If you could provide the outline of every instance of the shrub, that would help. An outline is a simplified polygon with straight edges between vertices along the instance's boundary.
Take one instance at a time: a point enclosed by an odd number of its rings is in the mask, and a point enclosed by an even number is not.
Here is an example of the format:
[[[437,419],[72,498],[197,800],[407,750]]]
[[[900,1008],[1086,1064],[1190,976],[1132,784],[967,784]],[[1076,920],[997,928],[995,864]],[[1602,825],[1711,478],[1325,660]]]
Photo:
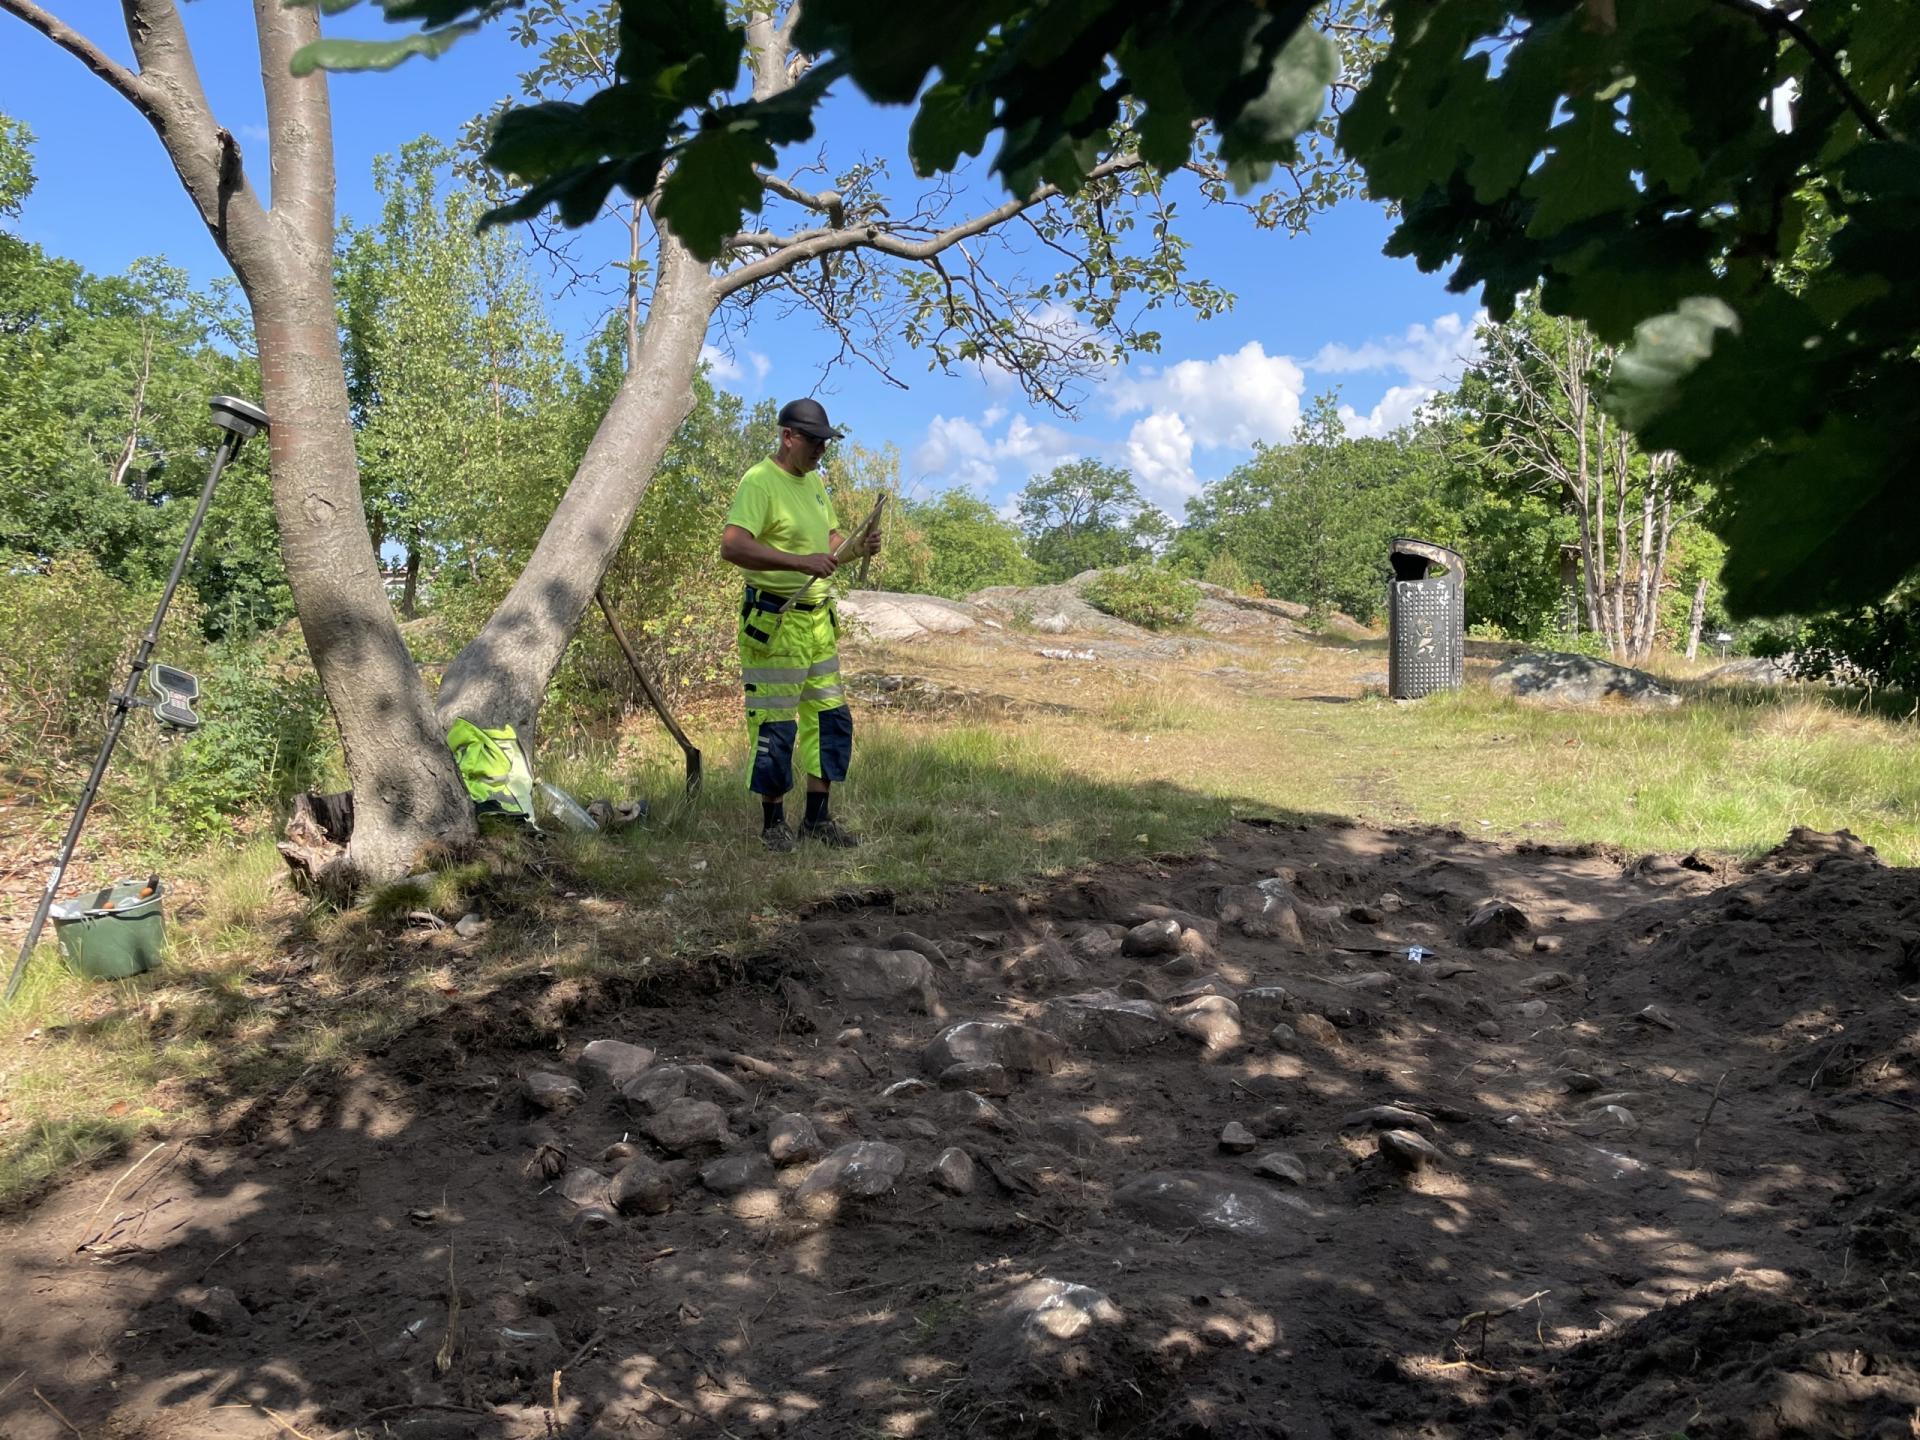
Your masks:
[[[1191,622],[1201,594],[1194,584],[1154,565],[1138,563],[1120,569],[1105,571],[1087,585],[1082,595],[1091,605],[1115,617],[1149,629],[1163,629]]]
[[[1248,596],[1254,587],[1243,565],[1230,551],[1222,550],[1209,559],[1200,579],[1240,596]]]

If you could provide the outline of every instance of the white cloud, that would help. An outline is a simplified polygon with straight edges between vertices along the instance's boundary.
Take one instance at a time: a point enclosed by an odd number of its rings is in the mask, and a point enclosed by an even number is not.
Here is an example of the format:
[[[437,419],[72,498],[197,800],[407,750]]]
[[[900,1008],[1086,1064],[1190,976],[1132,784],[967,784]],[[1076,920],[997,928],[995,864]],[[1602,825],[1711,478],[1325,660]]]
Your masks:
[[[1357,347],[1334,343],[1327,344],[1306,364],[1309,370],[1325,373],[1343,373],[1398,370],[1415,385],[1427,387],[1431,391],[1451,385],[1465,368],[1479,358],[1482,348],[1474,332],[1488,318],[1483,310],[1468,317],[1455,313],[1440,316],[1430,324],[1414,323],[1400,336],[1368,342]]]
[[[730,354],[709,343],[703,343],[700,352],[700,362],[707,367],[711,380],[738,382],[744,378],[744,372],[737,360]]]
[[[936,415],[929,423],[925,438],[913,453],[912,464],[920,475],[959,484],[978,493],[985,494],[999,478],[993,459],[993,446],[975,423],[965,418]]]
[[[1247,449],[1257,441],[1282,441],[1290,435],[1298,420],[1305,377],[1299,364],[1285,356],[1269,356],[1258,341],[1250,341],[1239,350],[1207,361],[1191,360],[1116,381],[1108,390],[1117,415],[1148,411],[1152,434],[1163,439],[1171,433],[1165,419],[1177,417],[1190,447]]]
[[[1003,435],[992,439],[987,432],[1009,416],[1005,406],[990,406],[977,423],[962,417],[936,416],[929,424],[925,438],[913,453],[912,462],[920,476],[961,484],[984,495],[1000,478],[1000,462],[1012,462],[1023,476],[1039,473],[1077,458],[1083,451],[1073,435],[1057,426],[1030,421],[1025,415],[1013,415]]]
[[[1379,437],[1387,435],[1412,422],[1420,408],[1433,399],[1438,392],[1429,385],[1392,386],[1367,416],[1361,416],[1352,406],[1341,405],[1338,412],[1347,435],[1355,437]]]
[[[1010,459],[1028,462],[1031,470],[1047,468],[1078,458],[1079,451],[1074,437],[1058,427],[1043,423],[1035,424],[1023,416],[1017,415],[1012,418],[1005,435],[995,446],[996,455]],[[989,417],[996,416],[997,408],[988,412]],[[990,425],[994,421],[990,418],[985,421]]]
[[[737,389],[747,380],[748,369],[752,372],[753,388],[761,390],[772,367],[771,359],[763,353],[749,349],[735,353],[720,348],[709,342],[701,345],[700,362],[707,367],[710,379],[727,384]]]
[[[1195,440],[1181,415],[1169,410],[1157,410],[1133,424],[1126,445],[1128,464],[1149,499],[1174,515],[1179,513],[1186,499],[1198,493],[1202,487],[1192,465]]]

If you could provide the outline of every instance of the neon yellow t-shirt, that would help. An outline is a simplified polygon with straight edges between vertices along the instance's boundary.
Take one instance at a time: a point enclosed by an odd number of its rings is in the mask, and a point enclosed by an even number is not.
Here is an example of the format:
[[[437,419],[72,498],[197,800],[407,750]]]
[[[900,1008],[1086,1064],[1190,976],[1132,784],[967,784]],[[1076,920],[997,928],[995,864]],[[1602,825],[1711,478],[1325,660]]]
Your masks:
[[[795,477],[769,457],[744,473],[724,523],[743,528],[763,543],[790,554],[802,555],[829,551],[831,534],[838,526],[833,505],[818,471]],[[810,578],[798,572],[745,570],[747,583],[778,594],[792,594],[805,586]]]

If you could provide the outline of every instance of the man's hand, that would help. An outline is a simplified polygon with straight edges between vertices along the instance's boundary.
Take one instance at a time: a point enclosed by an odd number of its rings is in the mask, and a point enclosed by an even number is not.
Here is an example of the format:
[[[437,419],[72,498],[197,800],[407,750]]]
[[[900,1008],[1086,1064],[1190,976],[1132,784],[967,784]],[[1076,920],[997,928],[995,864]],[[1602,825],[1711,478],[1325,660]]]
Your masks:
[[[793,556],[792,569],[814,578],[823,579],[831,577],[838,567],[832,554],[824,552]]]
[[[881,528],[876,524],[866,535],[864,543],[860,548],[862,553],[869,556],[878,554],[881,548],[882,534]]]

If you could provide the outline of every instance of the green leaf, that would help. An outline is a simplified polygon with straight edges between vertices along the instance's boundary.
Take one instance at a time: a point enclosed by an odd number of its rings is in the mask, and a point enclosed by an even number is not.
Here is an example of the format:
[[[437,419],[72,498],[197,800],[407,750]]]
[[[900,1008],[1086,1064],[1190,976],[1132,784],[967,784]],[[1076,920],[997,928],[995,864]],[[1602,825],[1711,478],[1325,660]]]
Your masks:
[[[1740,319],[1731,307],[1718,297],[1702,296],[1685,299],[1675,311],[1643,322],[1636,330],[1632,344],[1621,353],[1614,366],[1610,396],[1613,411],[1629,429],[1638,432],[1668,411],[1678,400],[1678,385],[1708,359],[1723,332],[1737,332]]]
[[[1296,154],[1296,138],[1318,120],[1325,104],[1328,88],[1339,73],[1339,54],[1331,42],[1316,29],[1301,22],[1273,52],[1262,77],[1256,70],[1255,80],[1263,82],[1254,97],[1236,109],[1225,108],[1213,118],[1220,135],[1220,153],[1227,162],[1246,160],[1284,160]],[[1275,21],[1269,32],[1282,23]]]
[[[1724,574],[1729,606],[1739,614],[1799,613],[1878,601],[1916,566],[1913,537],[1920,532],[1920,488],[1910,480],[1920,462],[1920,424],[1910,398],[1920,391],[1920,367],[1909,361],[1862,393],[1855,413],[1835,417],[1788,444],[1774,447],[1727,476],[1724,482],[1733,498],[1733,512],[1724,530],[1730,553]]]
[[[1571,117],[1546,133],[1551,153],[1520,187],[1520,194],[1538,201],[1527,231],[1534,238],[1546,237],[1577,222],[1633,207],[1638,196],[1631,176],[1638,158],[1631,140],[1617,128],[1619,119],[1612,105],[1587,95],[1573,102]]]
[[[585,130],[582,105],[569,102],[546,102],[506,110],[494,124],[485,154],[485,161],[511,178],[534,180],[586,165],[602,157],[600,148]]]
[[[289,66],[292,76],[303,77],[320,70],[332,72],[382,71],[391,69],[413,56],[438,57],[460,39],[475,32],[481,22],[475,21],[410,35],[397,40],[383,41],[330,38],[311,42],[295,52]]]
[[[991,102],[951,82],[941,81],[928,89],[909,130],[909,153],[916,175],[926,177],[955,168],[961,156],[978,156],[995,122]]]
[[[776,154],[755,126],[742,124],[704,128],[678,150],[674,169],[662,188],[658,214],[676,236],[699,256],[717,256],[725,239],[740,229],[743,213],[759,202],[763,187],[754,165],[772,165]]]

